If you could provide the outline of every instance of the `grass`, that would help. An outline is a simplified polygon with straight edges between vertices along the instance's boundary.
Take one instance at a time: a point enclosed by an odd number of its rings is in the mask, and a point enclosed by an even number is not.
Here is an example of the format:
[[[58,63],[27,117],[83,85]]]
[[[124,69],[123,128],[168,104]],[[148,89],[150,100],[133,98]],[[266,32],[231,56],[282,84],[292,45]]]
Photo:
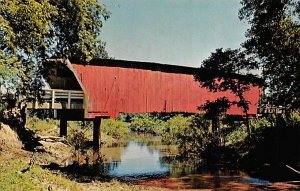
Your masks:
[[[34,116],[35,117],[31,117],[27,118],[26,126],[30,129],[41,135],[46,136],[58,136],[59,134],[59,122],[60,121],[51,119],[43,120],[42,120]]]
[[[73,191],[90,190],[113,191],[138,191],[142,190],[149,191],[160,191],[163,189],[159,188],[145,187],[128,183],[124,183],[114,180],[107,182],[103,182],[97,181],[89,183],[78,183],[74,181],[70,180],[65,177],[60,173],[56,174],[48,170],[42,168],[38,165],[34,165],[30,167],[29,166],[25,159],[20,159],[8,160],[1,156],[0,159],[0,191],[10,191],[14,190],[18,191],[20,190],[24,191],[55,190],[68,190]],[[28,171],[22,172],[23,170],[28,168],[30,169]]]
[[[0,190],[4,191],[17,190],[27,191],[38,190],[46,190],[50,187],[55,190],[71,190],[78,191],[84,189],[77,183],[69,180],[61,175],[57,175],[52,173],[48,170],[43,169],[37,165],[33,165],[30,167],[26,161],[26,158],[22,158],[10,160],[7,160],[3,154],[0,158],[1,162],[0,167],[1,165],[0,172]],[[29,170],[25,172],[22,172],[22,170],[29,168]]]
[[[83,190],[83,189],[79,184],[64,177],[60,174],[54,174],[48,170],[43,169],[39,166],[38,165],[34,165],[30,170],[28,173],[28,175],[34,178],[33,181],[35,183],[40,185],[44,188],[47,187],[51,187],[55,190],[60,190],[58,189],[77,191]]]

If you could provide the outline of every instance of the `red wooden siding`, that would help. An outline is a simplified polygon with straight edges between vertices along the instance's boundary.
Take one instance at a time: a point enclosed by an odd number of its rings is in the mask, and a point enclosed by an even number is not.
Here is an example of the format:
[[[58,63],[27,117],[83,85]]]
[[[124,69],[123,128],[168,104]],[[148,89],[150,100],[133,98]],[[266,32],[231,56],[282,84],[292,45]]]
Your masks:
[[[182,112],[195,113],[199,110],[196,109],[207,100],[213,100],[225,96],[232,100],[237,98],[229,92],[213,93],[204,88],[201,88],[199,83],[194,80],[193,75],[186,72],[174,72],[171,65],[162,65],[172,72],[157,69],[155,70],[139,68],[128,66],[124,67],[121,65],[116,66],[102,65],[98,63],[91,65],[73,64],[72,65],[83,84],[88,94],[89,100],[89,119],[96,116],[107,115],[115,118],[120,112],[127,113],[165,112]],[[249,114],[254,115],[257,113],[257,105],[259,97],[259,88],[253,87],[250,91],[246,93],[246,98],[251,102]],[[233,107],[228,110],[228,114],[243,114],[241,108]],[[196,70],[196,68],[189,68],[185,67],[185,69]],[[96,61],[101,63],[101,60]]]

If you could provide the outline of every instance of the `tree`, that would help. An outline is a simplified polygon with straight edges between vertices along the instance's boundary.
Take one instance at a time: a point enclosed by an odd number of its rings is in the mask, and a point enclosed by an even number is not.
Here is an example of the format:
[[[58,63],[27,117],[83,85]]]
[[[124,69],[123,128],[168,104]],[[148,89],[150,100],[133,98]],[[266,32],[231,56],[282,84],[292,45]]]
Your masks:
[[[34,1],[24,1],[14,0],[10,1],[0,0],[0,81],[2,88],[3,88],[18,95],[25,95],[32,90],[32,87],[35,87],[33,79],[36,79],[38,72],[37,65],[33,64],[41,60],[43,56],[45,48],[51,45],[45,41],[50,32],[49,26],[51,18],[57,14],[57,10],[49,3],[45,1],[41,3]]]
[[[105,8],[104,6],[100,4],[98,0],[49,0],[52,5],[55,6],[58,11],[58,15],[53,18],[52,35],[53,35],[52,39],[56,42],[56,46],[49,51],[60,57],[69,57],[78,59],[82,61],[88,62],[93,58],[101,56],[107,57],[107,54],[105,50],[105,44],[98,38],[100,34],[103,23],[102,21],[108,19],[110,14]]]
[[[43,84],[42,76],[44,72],[42,63],[47,59],[54,56],[65,57],[74,57],[88,63],[93,57],[101,55],[108,56],[104,48],[105,44],[99,40],[99,36],[102,25],[102,21],[109,17],[109,12],[96,0],[8,0],[0,0],[0,93],[4,91],[14,93],[17,97],[22,96],[27,98],[31,95],[37,95]]]
[[[244,94],[246,92],[253,86],[262,86],[262,81],[255,75],[250,73],[251,70],[256,69],[256,62],[251,58],[246,56],[246,54],[237,49],[238,50],[234,50],[228,49],[224,50],[222,49],[216,49],[216,52],[212,53],[210,57],[202,62],[201,67],[195,75],[195,79],[200,82],[202,87],[206,88],[213,92],[222,91],[229,91],[238,97],[238,101],[230,101],[232,105],[236,104],[237,106],[242,108],[245,114],[246,118],[246,123],[248,132],[250,135],[250,130],[248,118],[249,102],[245,99]],[[211,106],[225,105],[229,105],[228,99],[223,98],[217,100],[211,104],[206,104],[201,108],[206,107],[211,108]],[[214,110],[220,111],[216,107]]]
[[[229,100],[226,97],[218,98],[218,99],[214,101],[205,101],[207,102],[198,108],[199,110],[203,110],[206,112],[204,116],[205,117],[211,120],[212,120],[212,131],[215,132],[219,130],[219,118],[222,113],[224,113],[230,108],[231,104]]]
[[[297,0],[279,0],[275,1],[271,0],[241,0],[242,7],[239,12],[239,17],[249,22],[250,26],[246,33],[247,40],[241,45],[247,50],[247,54],[257,58],[257,65],[262,71],[263,78],[265,79],[268,89],[269,100],[271,100],[273,104],[282,105],[289,109],[300,108],[300,2]]]

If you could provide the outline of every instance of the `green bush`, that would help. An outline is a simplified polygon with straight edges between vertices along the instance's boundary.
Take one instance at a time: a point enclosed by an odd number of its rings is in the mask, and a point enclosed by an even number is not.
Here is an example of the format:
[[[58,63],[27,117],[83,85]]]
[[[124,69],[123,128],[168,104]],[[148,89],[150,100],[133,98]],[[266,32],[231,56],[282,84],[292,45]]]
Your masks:
[[[73,154],[73,156],[77,159],[77,163],[80,164],[80,160],[87,152],[88,147],[87,143],[88,139],[86,138],[84,133],[82,130],[78,129],[71,131],[69,136],[67,137],[67,141],[70,146],[72,146]]]
[[[164,131],[164,129],[166,125],[164,121],[155,116],[153,116],[149,114],[140,114],[142,115],[137,115],[133,116],[131,120],[130,129],[135,132],[152,134],[155,135],[161,135]]]
[[[300,124],[300,113],[298,112],[292,112],[290,116],[285,118],[286,122],[288,126],[298,126],[299,128]]]
[[[173,117],[166,121],[164,131],[162,135],[162,141],[167,144],[178,144],[178,137],[182,136],[182,135],[187,127],[188,128],[191,124],[191,121],[192,117],[185,117],[182,115],[177,115]]]
[[[75,151],[79,150],[83,150],[87,148],[87,142],[88,140],[85,135],[83,131],[78,129],[76,130],[72,130],[70,134],[67,138],[68,143],[73,147]]]
[[[270,127],[274,125],[275,119],[272,117],[268,117],[270,118],[262,117],[264,118],[252,119],[250,121],[250,125],[253,131],[254,129],[254,131],[260,128]]]
[[[189,127],[183,128],[181,132],[177,134],[177,141],[180,157],[184,159],[188,164],[198,165],[203,162],[206,157],[208,150],[212,150],[218,146],[218,135],[209,131],[210,124],[201,114],[197,114],[192,116],[189,123]],[[211,154],[215,154],[217,152],[211,152]]]
[[[198,114],[194,116],[186,117],[179,115],[172,118],[165,122],[164,132],[162,135],[163,141],[169,144],[177,144],[180,158],[189,164],[198,165],[204,162],[215,162],[219,161],[228,162],[234,164],[242,162],[249,161],[253,164],[261,164],[267,162],[271,163],[276,162],[292,162],[299,161],[300,157],[300,116],[298,112],[294,112],[287,116],[283,115],[272,116],[254,119],[249,120],[252,130],[251,136],[247,132],[247,128],[237,120],[233,123],[228,123],[222,127],[219,131],[213,133],[211,130],[211,123],[202,116]]]
[[[239,143],[243,142],[248,136],[247,130],[245,126],[241,126],[237,127],[232,127],[234,128],[228,127],[231,128],[229,133],[225,135],[225,145],[228,146],[234,146]]]
[[[256,119],[252,119],[250,122],[252,128],[252,132],[251,137],[247,136],[241,142],[236,142],[229,146],[237,148],[237,152],[240,154],[241,161],[247,165],[252,164],[260,164],[267,163],[271,164],[276,163],[282,163],[286,164],[296,162],[300,160],[300,118],[299,113],[295,112],[288,116],[282,115],[272,116]],[[234,135],[231,137],[236,140],[238,136]]]
[[[104,121],[103,119],[101,126],[102,124],[102,132],[108,135],[113,137],[115,139],[119,139],[127,137],[130,132],[130,128],[129,130],[127,123],[119,121],[115,119],[105,119]]]

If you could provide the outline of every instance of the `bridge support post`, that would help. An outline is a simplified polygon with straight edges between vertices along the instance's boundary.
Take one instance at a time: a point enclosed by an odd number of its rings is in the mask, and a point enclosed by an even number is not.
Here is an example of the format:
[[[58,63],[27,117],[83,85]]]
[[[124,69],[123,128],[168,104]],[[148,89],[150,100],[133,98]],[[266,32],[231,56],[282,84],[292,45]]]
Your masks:
[[[61,118],[60,121],[60,137],[67,136],[67,120],[65,118]]]
[[[99,159],[100,155],[99,151],[100,147],[100,140],[99,140],[101,135],[100,134],[101,118],[102,117],[96,117],[93,122],[94,123],[93,126],[93,162],[96,163]]]

